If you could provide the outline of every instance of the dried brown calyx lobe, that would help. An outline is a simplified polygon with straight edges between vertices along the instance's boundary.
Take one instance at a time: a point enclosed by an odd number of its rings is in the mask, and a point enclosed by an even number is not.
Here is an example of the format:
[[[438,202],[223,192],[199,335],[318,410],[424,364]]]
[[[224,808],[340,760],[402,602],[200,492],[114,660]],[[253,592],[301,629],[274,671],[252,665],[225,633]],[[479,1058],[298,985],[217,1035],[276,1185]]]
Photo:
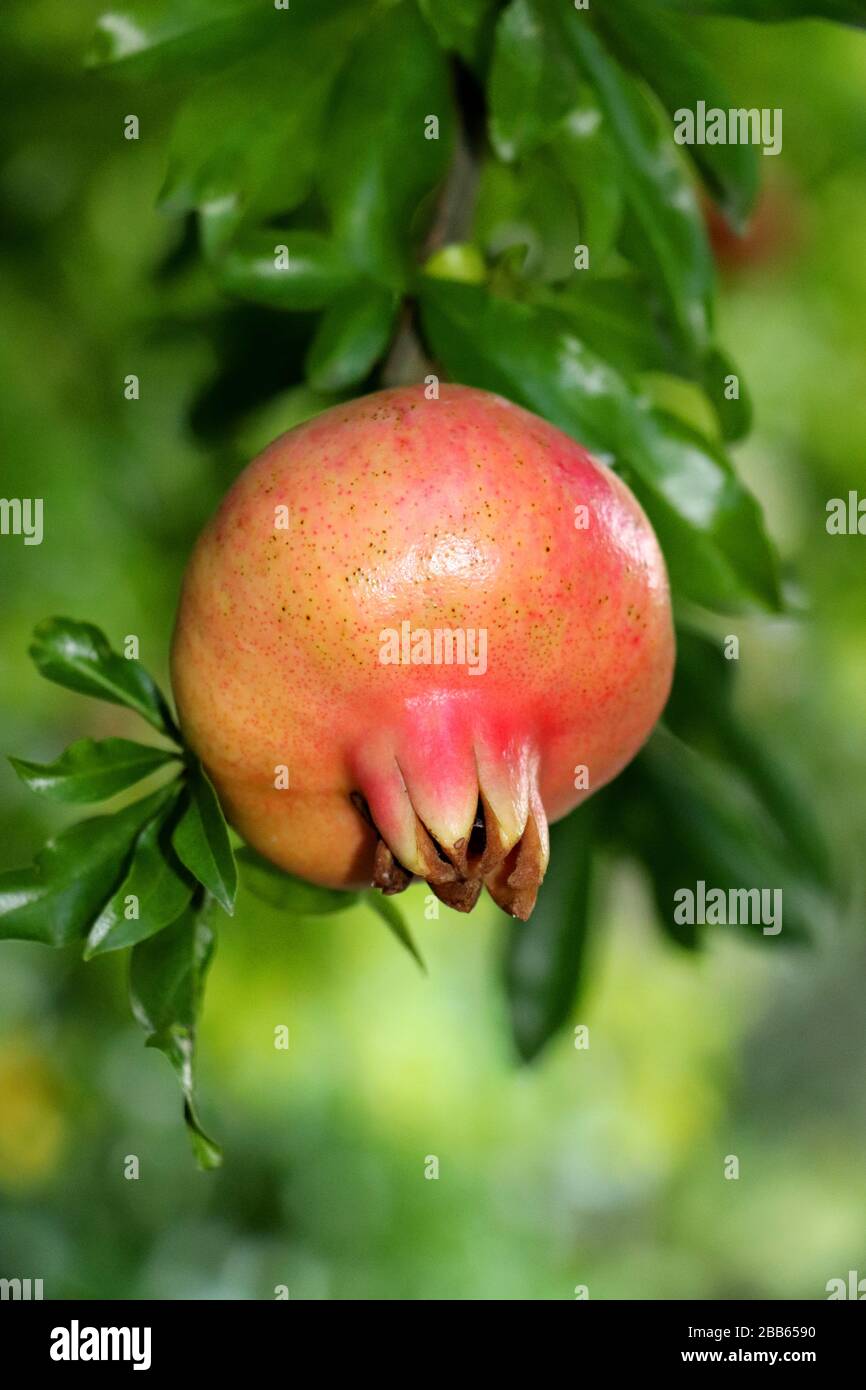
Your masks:
[[[417,873],[400,863],[378,829],[363,795],[355,791],[350,800],[378,836],[373,865],[372,885],[388,896],[403,892],[416,877],[423,877],[439,900],[457,911],[471,912],[484,886],[502,911],[526,921],[532,912],[548,861],[548,839],[546,818],[537,793],[531,797],[523,830],[518,839],[511,843],[490,805],[481,793],[469,835],[458,838],[450,848],[441,846],[415,812],[415,841],[419,869]]]

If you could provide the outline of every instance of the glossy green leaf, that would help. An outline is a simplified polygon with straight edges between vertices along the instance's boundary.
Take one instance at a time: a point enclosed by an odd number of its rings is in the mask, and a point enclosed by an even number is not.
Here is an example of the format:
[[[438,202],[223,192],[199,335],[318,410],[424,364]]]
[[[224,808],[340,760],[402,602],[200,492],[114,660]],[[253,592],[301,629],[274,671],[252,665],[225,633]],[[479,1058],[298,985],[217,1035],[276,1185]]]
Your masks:
[[[344,391],[362,382],[385,352],[391,336],[398,304],[397,296],[390,289],[370,283],[362,283],[344,292],[335,300],[321,318],[306,358],[306,375],[311,386],[317,391],[328,392]]]
[[[492,159],[485,164],[480,181],[475,215],[474,236],[492,260],[513,248],[522,247],[526,250],[520,266],[520,281],[549,283],[578,279],[574,267],[574,247],[582,238],[578,197],[547,151],[539,150],[533,157],[510,167]]]
[[[631,447],[626,445],[616,469],[631,486],[649,514],[665,554],[673,586],[680,595],[714,610],[733,612],[756,604],[777,612],[781,607],[777,556],[769,540],[758,503],[738,479],[722,449],[681,422],[655,411],[636,417],[637,432]]]
[[[725,658],[722,641],[681,626],[677,634],[677,662],[673,688],[665,712],[665,724],[684,742],[736,768],[761,801],[785,840],[792,860],[824,887],[832,887],[832,861],[825,837],[814,811],[810,791],[794,774],[787,749],[775,746],[771,737],[754,733],[737,715],[733,700],[733,673],[736,663]]]
[[[88,66],[113,68],[124,78],[172,77],[202,70],[230,59],[244,49],[265,43],[274,36],[282,16],[271,6],[263,6],[259,0],[117,0],[100,16],[86,59]]]
[[[714,926],[715,930],[745,930],[763,942],[804,942],[822,935],[832,918],[832,902],[796,861],[790,857],[772,819],[743,778],[732,769],[692,751],[664,729],[658,729],[628,775],[623,792],[633,798],[633,808],[624,807],[623,831],[633,847],[638,847],[652,880],[659,913],[669,934],[674,935],[675,894],[684,888],[695,892],[702,881],[708,889],[781,891],[781,932],[763,931],[770,923],[750,921]],[[701,923],[680,925],[685,945],[700,938],[705,928]],[[634,805],[644,801],[644,839],[633,818]]]
[[[229,914],[233,914],[237,885],[237,867],[227,825],[212,783],[198,760],[190,757],[188,780],[188,799],[172,836],[172,845],[182,864]]]
[[[527,922],[511,921],[506,932],[504,971],[512,1033],[520,1058],[530,1062],[567,1022],[579,992],[583,976],[590,919],[590,891],[594,835],[591,807],[581,807],[552,827],[550,863],[534,911]]]
[[[36,857],[33,866],[0,874],[0,939],[30,940],[61,947],[83,936],[121,880],[140,829],[161,810],[172,793],[171,786],[141,800],[119,812],[79,822],[50,840]]]
[[[193,881],[183,870],[171,846],[169,821],[174,809],[174,798],[162,812],[145,826],[138,836],[129,868],[123,880],[90,929],[84,949],[84,959],[133,945],[153,935],[177,919],[189,904],[193,890]]]
[[[700,436],[704,442],[716,447],[723,443],[718,420],[712,405],[703,389],[696,381],[666,372],[651,371],[642,373],[638,379],[642,398],[648,402],[652,410],[672,418]]]
[[[703,385],[716,413],[723,438],[730,442],[737,442],[751,431],[753,414],[751,398],[734,363],[721,349],[715,348],[708,353],[703,365],[702,376]]]
[[[196,1030],[206,975],[214,950],[215,938],[205,910],[196,901],[178,920],[133,948],[130,960],[130,1000],[134,1015],[147,1034],[146,1045],[161,1050],[169,1059],[179,1079],[184,1099],[184,1116],[193,1149],[200,1167],[207,1169],[218,1167],[222,1157],[220,1149],[202,1128],[196,1110],[194,1073]]]
[[[358,892],[336,890],[309,883],[285,872],[246,845],[237,850],[236,858],[241,865],[241,884],[262,901],[277,909],[299,916],[315,916],[328,915],[345,910],[360,900]]]
[[[332,241],[320,233],[292,228],[252,231],[242,234],[219,262],[217,271],[220,287],[231,295],[276,309],[295,310],[321,309],[330,303],[357,278],[356,273]]]
[[[159,200],[166,211],[183,213],[195,208],[202,212],[203,240],[210,255],[219,251],[240,225],[293,209],[307,196],[320,152],[319,135],[326,102],[352,30],[345,19],[355,13],[349,9],[340,21],[316,25],[300,44],[290,27],[264,50],[234,64],[218,76],[195,86],[180,112],[171,138],[168,173]]]
[[[866,28],[866,0],[660,0],[666,8],[702,15],[727,15],[754,21],[771,22],[807,18],[823,19]]]
[[[600,107],[590,88],[582,83],[577,86],[577,99],[554,131],[549,146],[550,153],[577,196],[580,209],[580,241],[590,249],[589,268],[578,277],[583,280],[603,270],[619,233],[623,218],[625,190],[621,163],[617,158],[612,139]]]
[[[571,283],[554,291],[533,292],[532,303],[553,310],[572,325],[579,338],[596,354],[609,362],[625,375],[634,376],[642,373],[675,370],[676,358],[671,340],[658,313],[654,312],[650,287],[637,275],[625,275],[615,278],[597,280],[577,275]]]
[[[322,144],[320,186],[336,239],[360,271],[398,289],[406,280],[413,217],[423,197],[438,184],[449,164],[453,134],[453,99],[447,62],[415,6],[404,3],[380,11],[352,50],[340,81]],[[430,116],[439,119],[438,138],[427,138]]]
[[[391,898],[384,895],[377,889],[371,889],[364,893],[364,899],[373,912],[378,915],[406,951],[410,954],[422,971],[426,974],[426,965],[416,945],[400,909]]]
[[[419,8],[444,48],[459,53],[467,63],[474,64],[479,59],[486,35],[496,7],[496,0],[419,0]]]
[[[489,128],[492,145],[500,158],[508,162],[531,152],[550,135],[554,127],[574,102],[577,80],[574,64],[564,51],[555,29],[545,22],[545,15],[535,0],[511,0],[500,15],[496,26],[493,55],[488,81]]]
[[[688,23],[646,4],[644,0],[620,0],[597,8],[602,32],[609,40],[615,53],[653,88],[673,119],[679,109],[696,110],[698,101],[704,101],[707,108],[733,109],[736,105],[708,62],[699,53],[691,40]],[[751,144],[731,143],[685,147],[714,197],[734,226],[743,227],[753,206],[759,185],[759,150]]]
[[[273,0],[115,0],[99,19],[85,59],[89,67],[104,68],[122,80],[171,79],[206,73],[237,59],[249,51],[290,41],[305,43],[318,25],[351,8],[362,22],[371,8],[367,0],[291,0],[288,8],[277,8]]]
[[[775,607],[779,603],[775,558],[765,533],[757,504],[737,479],[724,454],[678,423],[646,409],[621,375],[582,344],[569,321],[550,310],[500,299],[477,287],[424,279],[419,286],[425,331],[432,349],[453,379],[503,394],[550,420],[615,467],[637,493],[660,537],[675,593],[723,611],[754,603]]]
[[[92,624],[56,617],[45,620],[36,627],[29,652],[41,675],[69,689],[133,709],[161,733],[180,742],[180,737],[163,696],[153,680],[139,661],[125,658],[113,650],[102,632]]]
[[[654,310],[652,288],[636,275],[622,275],[615,278],[596,280],[580,277],[552,292],[532,292],[532,303],[551,308],[570,320],[581,341],[627,376],[655,374],[676,375],[681,364],[662,317]],[[697,364],[692,378],[680,378],[681,390],[693,393],[701,387],[700,410],[690,412],[686,421],[715,437],[717,431],[726,442],[737,442],[750,432],[752,421],[752,401],[736,366],[722,350],[712,347],[701,363]]]
[[[581,13],[557,5],[557,0],[545,0],[548,14],[555,18],[561,37],[594,88],[621,163],[621,173],[634,226],[630,246],[637,264],[648,267],[664,289],[673,321],[686,352],[700,357],[709,345],[714,266],[699,205],[683,158],[673,142],[671,130],[659,120],[640,89],[606,50]]]
[[[120,738],[110,738],[98,741],[86,737],[72,744],[53,763],[41,764],[11,757],[9,761],[19,777],[29,789],[52,800],[65,803],[91,803],[104,800],[140,781],[179,756],[176,752],[148,746]]]

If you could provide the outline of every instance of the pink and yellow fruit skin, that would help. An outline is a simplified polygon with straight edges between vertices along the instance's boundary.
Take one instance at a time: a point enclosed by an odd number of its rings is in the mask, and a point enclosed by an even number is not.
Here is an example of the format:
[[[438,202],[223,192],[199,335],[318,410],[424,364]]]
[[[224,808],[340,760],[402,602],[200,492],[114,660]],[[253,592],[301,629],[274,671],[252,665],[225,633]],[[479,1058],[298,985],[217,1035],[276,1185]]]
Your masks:
[[[539,823],[555,820],[618,774],[645,741],[667,700],[674,657],[669,591],[663,560],[650,524],[627,486],[560,430],[494,394],[445,384],[431,401],[420,386],[384,391],[335,407],[277,439],[241,474],[197,543],[185,577],[172,650],[172,676],[183,732],[208,769],[233,824],[246,841],[280,867],[320,884],[348,887],[369,883],[377,837],[349,799],[359,790],[396,860],[421,873],[415,815],[450,857],[464,855],[481,789],[488,815],[498,818],[502,846],[516,845],[535,806]],[[473,675],[467,666],[381,664],[382,633],[408,620],[412,629],[487,630],[487,671]],[[575,790],[575,769],[587,766],[590,792]],[[288,768],[289,790],[273,785],[280,766]],[[280,507],[288,507],[288,530],[276,523]]]

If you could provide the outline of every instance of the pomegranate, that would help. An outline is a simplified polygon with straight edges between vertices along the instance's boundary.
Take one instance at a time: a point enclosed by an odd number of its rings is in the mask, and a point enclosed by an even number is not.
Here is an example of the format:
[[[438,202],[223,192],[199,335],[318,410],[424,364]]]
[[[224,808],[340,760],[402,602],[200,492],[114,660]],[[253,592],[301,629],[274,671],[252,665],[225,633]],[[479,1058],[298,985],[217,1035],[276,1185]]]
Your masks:
[[[565,434],[502,397],[450,384],[431,400],[422,386],[385,390],[333,408],[278,438],[242,473],[198,541],[185,577],[172,649],[172,676],[182,728],[213,780],[230,821],[251,847],[282,868],[319,884],[344,888],[373,883],[390,894],[420,876],[445,903],[468,912],[484,884],[502,909],[525,920],[532,909],[548,858],[548,825],[616,775],[645,741],[667,700],[673,665],[672,619],[665,566],[651,526],[628,487]]]

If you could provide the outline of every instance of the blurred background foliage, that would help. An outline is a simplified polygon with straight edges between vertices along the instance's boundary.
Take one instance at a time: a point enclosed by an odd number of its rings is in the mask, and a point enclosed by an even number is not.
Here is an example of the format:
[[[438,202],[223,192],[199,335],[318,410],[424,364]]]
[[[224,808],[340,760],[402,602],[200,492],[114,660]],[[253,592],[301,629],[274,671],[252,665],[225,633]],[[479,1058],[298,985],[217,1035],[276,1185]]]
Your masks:
[[[682,630],[676,689],[661,736],[616,784],[555,829],[552,873],[530,927],[513,931],[493,907],[428,921],[420,888],[401,900],[430,972],[423,978],[365,908],[291,921],[246,893],[221,931],[201,1031],[205,1115],[226,1142],[226,1167],[204,1177],[190,1165],[168,1067],[143,1049],[125,1006],[124,964],[4,942],[0,975],[0,1274],[44,1277],[47,1296],[270,1297],[278,1283],[300,1298],[567,1298],[579,1282],[595,1297],[822,1297],[827,1279],[866,1265],[863,879],[866,644],[862,538],[826,535],[825,501],[866,487],[866,263],[866,148],[861,121],[866,39],[824,23],[749,25],[737,3],[598,6],[597,27],[568,42],[550,0],[291,3],[303,46],[273,33],[289,17],[240,0],[119,4],[6,0],[0,30],[12,62],[1,119],[3,495],[46,498],[45,542],[0,541],[0,698],[7,751],[48,761],[75,737],[141,734],[123,710],[84,701],[37,679],[25,655],[35,621],[61,611],[140,638],[142,661],[165,683],[168,639],[181,571],[195,534],[246,460],[276,434],[348,392],[370,389],[430,359],[445,374],[504,391],[584,438],[630,477],[665,542]],[[728,91],[737,105],[784,109],[784,153],[776,160],[717,146],[700,192],[686,162],[663,142],[663,108]],[[785,930],[770,939],[727,928],[675,939],[670,892],[696,882],[785,887]],[[32,797],[0,768],[2,866],[22,864],[66,816]],[[766,4],[751,9],[862,18],[858,4]],[[756,412],[719,398],[727,361],[734,360]],[[292,246],[293,275],[277,281],[268,256],[280,238]],[[730,632],[741,637],[735,680],[719,650]],[[592,245],[590,271],[572,271],[575,242]],[[419,138],[427,114],[440,115],[440,140]],[[141,400],[124,401],[124,377],[139,374]],[[723,1180],[725,1155],[739,1155],[741,1180]],[[128,1153],[141,1157],[140,1181],[122,1178]],[[571,1028],[589,1025],[590,1049],[572,1047]],[[273,1028],[290,1026],[290,1051],[274,1049]],[[440,1158],[439,1182],[423,1179],[428,1154]],[[139,116],[140,139],[122,138],[128,114]]]

